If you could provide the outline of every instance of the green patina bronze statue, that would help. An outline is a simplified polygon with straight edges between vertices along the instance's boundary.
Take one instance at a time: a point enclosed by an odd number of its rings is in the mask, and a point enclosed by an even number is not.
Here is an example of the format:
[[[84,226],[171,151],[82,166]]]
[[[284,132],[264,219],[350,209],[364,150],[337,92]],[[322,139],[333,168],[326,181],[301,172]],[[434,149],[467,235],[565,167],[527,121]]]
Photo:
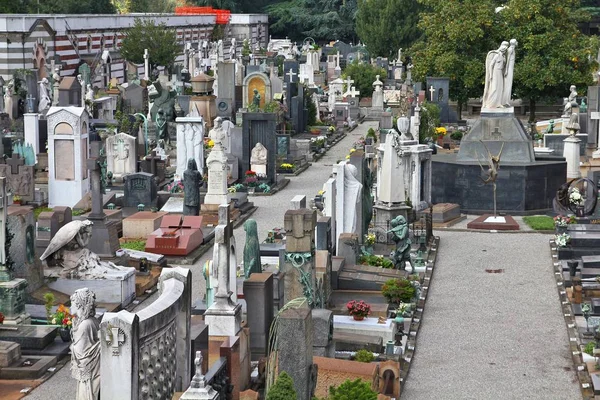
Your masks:
[[[246,233],[246,240],[243,254],[244,274],[246,279],[253,273],[262,273],[262,267],[260,257],[260,246],[258,237],[257,224],[254,219],[248,219],[244,224],[244,230]]]
[[[392,254],[392,258],[396,269],[405,270],[406,261],[410,261],[411,241],[409,235],[409,230],[407,222],[404,216],[400,215],[395,218],[391,221],[391,225],[392,229],[387,232],[393,234],[392,239],[396,245],[395,251]]]

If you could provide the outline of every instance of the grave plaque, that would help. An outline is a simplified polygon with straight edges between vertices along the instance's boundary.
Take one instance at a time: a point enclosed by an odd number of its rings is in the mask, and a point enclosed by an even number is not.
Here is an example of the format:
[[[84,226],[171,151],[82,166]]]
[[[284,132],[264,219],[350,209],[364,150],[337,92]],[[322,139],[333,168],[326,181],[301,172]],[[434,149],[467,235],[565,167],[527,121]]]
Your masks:
[[[124,176],[125,185],[123,203],[125,207],[136,207],[140,204],[143,204],[147,207],[156,206],[157,196],[157,190],[156,183],[152,174],[143,172],[132,174]]]

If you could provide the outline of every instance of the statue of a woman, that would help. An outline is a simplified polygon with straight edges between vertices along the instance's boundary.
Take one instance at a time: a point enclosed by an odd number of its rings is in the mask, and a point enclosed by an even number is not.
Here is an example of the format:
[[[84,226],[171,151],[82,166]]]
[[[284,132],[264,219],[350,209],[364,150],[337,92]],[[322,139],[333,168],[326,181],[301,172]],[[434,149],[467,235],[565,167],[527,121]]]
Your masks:
[[[247,279],[251,274],[256,272],[258,273],[262,272],[262,268],[260,256],[260,246],[257,229],[257,222],[253,219],[248,219],[244,224],[244,230],[246,233],[246,240],[243,254],[244,274]]]
[[[358,170],[353,164],[344,164],[344,200],[343,231],[342,233],[356,233],[357,226],[356,225],[356,219],[357,212],[362,212],[362,210],[358,210],[357,207],[362,195],[363,185],[358,180]]]
[[[95,316],[95,294],[87,288],[83,288],[75,291],[71,298],[71,311],[74,316],[73,323],[73,327],[71,332],[72,340],[70,348],[71,352],[71,367],[72,377],[78,381],[76,389],[75,400],[98,400],[100,389],[100,342],[98,339],[99,323]]]
[[[251,165],[266,165],[267,163],[267,156],[268,152],[266,148],[259,141],[252,150],[251,153],[251,159],[250,161]]]
[[[200,209],[200,196],[199,189],[202,183],[202,175],[200,171],[198,171],[195,159],[191,158],[188,160],[187,169],[183,172],[184,197],[183,216],[187,215],[198,216]]]
[[[506,63],[504,81],[503,94],[503,98],[502,102],[505,107],[509,107],[512,95],[512,88],[514,72],[515,50],[518,44],[517,39],[511,39],[510,44],[507,50],[506,55]]]
[[[493,50],[489,52],[486,58],[486,72],[484,94],[482,108],[499,108],[503,107],[504,75],[505,77],[505,53],[510,43],[503,41],[498,50]]]

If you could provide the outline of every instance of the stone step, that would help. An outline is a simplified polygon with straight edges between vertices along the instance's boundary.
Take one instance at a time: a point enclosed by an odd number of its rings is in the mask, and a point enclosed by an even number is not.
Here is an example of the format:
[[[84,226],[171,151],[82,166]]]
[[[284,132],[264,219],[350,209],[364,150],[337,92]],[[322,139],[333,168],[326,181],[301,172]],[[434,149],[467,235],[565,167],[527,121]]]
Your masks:
[[[338,280],[338,289],[343,290],[381,290],[382,285],[391,278],[384,276],[368,273],[343,271],[339,273]]]
[[[581,258],[583,266],[583,268],[600,268],[600,255],[592,255],[590,256],[582,256]]]
[[[574,248],[600,248],[600,232],[592,231],[570,231],[569,234],[571,238],[570,246]]]
[[[581,258],[584,256],[595,256],[600,255],[600,248],[586,247],[574,247],[569,246],[558,249],[558,259],[561,260],[576,259]]]

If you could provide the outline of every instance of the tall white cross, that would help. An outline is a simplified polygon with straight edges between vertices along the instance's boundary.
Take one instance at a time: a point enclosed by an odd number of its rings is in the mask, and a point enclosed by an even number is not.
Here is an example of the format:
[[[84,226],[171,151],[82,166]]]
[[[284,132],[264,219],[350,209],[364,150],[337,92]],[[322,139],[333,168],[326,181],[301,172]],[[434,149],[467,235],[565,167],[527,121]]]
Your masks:
[[[234,305],[231,299],[229,266],[230,260],[230,248],[231,238],[233,234],[233,225],[230,221],[229,207],[226,203],[218,206],[218,224],[215,228],[213,259],[215,251],[218,255],[218,260],[217,265],[213,265],[213,271],[216,271],[218,281],[218,285],[214,300],[222,306],[230,306]]]
[[[348,94],[352,97],[356,97],[361,93],[353,86],[352,86],[350,91],[348,91]]]
[[[430,95],[430,101],[433,102],[434,100],[434,94],[436,90],[435,89],[432,85],[431,85],[429,89]]]
[[[345,82],[348,93],[349,92],[351,88],[353,83],[354,83],[354,79],[353,81],[350,76],[348,76]]]
[[[147,82],[149,79],[149,54],[147,49],[144,49],[144,78]]]
[[[286,74],[289,78],[289,81],[292,82],[294,81],[294,78],[297,74],[294,72],[293,72],[292,68],[290,68],[288,73]]]

